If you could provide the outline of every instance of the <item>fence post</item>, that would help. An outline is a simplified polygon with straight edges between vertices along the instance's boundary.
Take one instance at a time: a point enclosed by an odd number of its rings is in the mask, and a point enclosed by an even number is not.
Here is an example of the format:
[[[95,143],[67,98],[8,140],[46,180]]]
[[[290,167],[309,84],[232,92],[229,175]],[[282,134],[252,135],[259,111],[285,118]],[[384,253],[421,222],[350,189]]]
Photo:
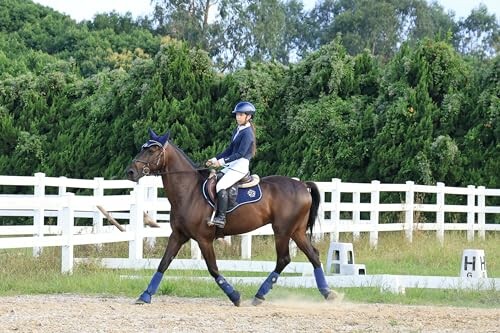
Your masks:
[[[158,190],[156,184],[156,177],[147,177],[149,180],[146,189],[146,200],[150,205],[150,207],[155,207],[155,210],[148,210],[147,213],[154,221],[157,221],[157,213],[156,206],[157,208]],[[154,248],[156,241],[156,237],[147,237],[146,242],[150,248]],[[201,252],[199,256],[201,259]],[[198,258],[198,253],[197,256]]]
[[[407,189],[405,196],[406,209],[405,212],[405,231],[406,237],[411,244],[413,236],[414,220],[414,181],[406,181]]]
[[[293,258],[297,256],[297,245],[291,238],[289,241],[289,249],[290,257]]]
[[[104,178],[100,177],[94,177],[95,186],[93,192],[94,198],[97,204],[102,204],[99,202],[103,200],[104,192],[103,184]],[[99,234],[103,232],[103,215],[101,211],[95,207],[93,214],[93,232]],[[98,243],[100,244],[96,244],[97,248],[100,249],[102,248],[102,243]]]
[[[241,255],[242,259],[251,259],[252,240],[252,236],[250,235],[242,235],[241,238]]]
[[[63,196],[66,192],[67,188],[66,185],[67,177],[63,176],[60,176],[59,179],[58,195],[61,196]]]
[[[37,205],[37,209],[34,210],[33,224],[34,230],[34,237],[41,241],[44,235],[44,216],[43,199],[45,195],[45,173],[35,173],[36,184],[34,187],[34,199]],[[33,256],[38,257],[43,252],[43,247],[37,246],[33,248]]]
[[[67,190],[66,183],[67,177],[63,176],[60,176],[59,179],[58,195],[61,199],[62,198],[65,196]],[[62,230],[62,211],[59,211],[58,214],[57,220],[57,224],[58,230]]]
[[[141,179],[138,184],[135,185],[134,189],[131,193],[134,202],[131,207],[130,212],[130,232],[132,232],[134,236],[133,240],[129,242],[129,260],[133,262],[134,266],[138,260],[142,259],[143,255],[143,233],[144,225],[143,216],[144,208],[144,186]]]
[[[313,228],[313,236],[315,235],[319,235],[318,239],[314,238],[314,241],[319,241],[325,238],[325,234],[327,233],[322,231],[322,226],[331,223],[331,214],[327,220],[325,214],[326,209],[324,208],[325,200],[325,192],[322,187],[318,186],[319,191],[320,195],[320,203],[318,209],[317,217],[319,223],[315,223],[314,227]]]
[[[475,213],[476,209],[475,208],[475,186],[473,185],[468,185],[467,187],[468,191],[467,198],[467,239],[468,241],[472,241],[474,240],[474,236],[475,230],[474,232]]]
[[[62,211],[62,235],[64,240],[63,242],[64,244],[61,249],[61,272],[63,273],[72,274],[74,263],[74,248],[72,239],[74,234],[74,210],[72,206],[72,202],[74,197],[74,193],[66,193],[64,196],[64,205]]]
[[[330,241],[339,242],[339,230],[338,232],[340,221],[340,202],[341,198],[340,189],[341,179],[337,178],[333,178],[331,182],[332,182],[332,191],[331,198],[333,209],[331,212],[331,219],[333,226],[333,230],[330,235]]]
[[[354,209],[352,213],[353,223],[354,227],[360,224],[360,208],[359,210],[360,204],[360,192],[353,192],[353,201]],[[359,240],[360,236],[360,232],[358,231],[354,231],[353,234],[353,240],[355,241]]]
[[[445,244],[444,243],[444,233],[445,227],[444,218],[445,212],[444,214],[445,196],[445,184],[442,182],[437,182],[436,204],[437,208],[436,215],[437,231],[436,235],[441,245]]]
[[[190,244],[191,255],[191,259],[196,259],[200,260],[202,257],[200,248],[197,241],[193,239],[191,239]]]
[[[485,186],[479,186],[477,190],[478,204],[478,233],[481,240],[485,240],[485,212],[486,208],[485,203]]]
[[[371,247],[376,248],[378,244],[378,234],[379,214],[380,192],[380,181],[374,179],[371,183],[372,190],[371,191],[371,202],[370,219],[372,230],[369,235],[369,243]]]

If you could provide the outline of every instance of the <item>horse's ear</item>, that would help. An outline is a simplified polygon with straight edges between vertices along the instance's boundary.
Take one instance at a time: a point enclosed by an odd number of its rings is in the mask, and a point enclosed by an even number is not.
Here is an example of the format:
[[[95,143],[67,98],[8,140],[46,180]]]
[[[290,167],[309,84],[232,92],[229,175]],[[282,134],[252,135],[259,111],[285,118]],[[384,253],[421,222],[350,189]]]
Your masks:
[[[156,141],[158,141],[158,136],[154,131],[153,129],[149,128],[148,132],[149,130],[150,139]]]
[[[158,141],[163,145],[165,145],[168,140],[169,140],[170,132],[169,130],[167,133],[159,137],[157,141]]]

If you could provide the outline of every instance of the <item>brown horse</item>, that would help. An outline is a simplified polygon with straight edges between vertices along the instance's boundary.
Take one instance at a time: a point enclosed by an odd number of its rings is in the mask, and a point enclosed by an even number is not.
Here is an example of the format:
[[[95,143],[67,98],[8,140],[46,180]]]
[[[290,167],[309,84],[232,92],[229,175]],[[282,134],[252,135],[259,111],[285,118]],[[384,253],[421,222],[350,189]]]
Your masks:
[[[206,200],[202,192],[202,186],[208,175],[208,169],[198,169],[182,150],[169,141],[169,133],[160,136],[150,129],[150,137],[127,169],[128,180],[137,181],[144,175],[161,175],[166,196],[171,204],[170,224],[172,231],[164,254],[158,268],[146,290],[141,294],[136,303],[150,303],[152,295],[156,293],[164,273],[184,243],[191,239],[197,240],[210,274],[236,307],[240,305],[240,294],[219,274],[213,244],[217,236],[215,227],[207,224],[213,212],[213,208]],[[319,206],[320,196],[317,186],[312,182],[301,182],[284,176],[269,176],[261,179],[262,199],[257,202],[240,206],[227,215],[227,223],[222,231],[224,235],[235,235],[248,232],[270,223],[274,232],[277,259],[275,268],[261,285],[253,300],[254,305],[261,304],[284,268],[290,263],[289,240],[292,239],[305,254],[313,266],[318,289],[325,299],[333,299],[337,294],[328,287],[321,265],[317,249],[313,247],[306,233],[307,227],[312,232]]]

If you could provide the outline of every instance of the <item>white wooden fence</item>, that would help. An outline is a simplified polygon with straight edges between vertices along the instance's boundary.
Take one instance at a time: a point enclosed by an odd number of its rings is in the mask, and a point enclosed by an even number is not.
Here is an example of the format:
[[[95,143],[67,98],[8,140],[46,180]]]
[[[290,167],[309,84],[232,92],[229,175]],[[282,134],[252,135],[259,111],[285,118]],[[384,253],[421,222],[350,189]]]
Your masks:
[[[155,267],[158,261],[143,259],[143,244],[145,239],[170,236],[171,230],[168,223],[170,205],[167,199],[158,197],[158,189],[162,187],[161,178],[145,177],[137,184],[124,180],[105,180],[101,178],[87,180],[47,177],[42,173],[37,173],[34,177],[0,176],[0,217],[32,217],[33,225],[0,225],[0,249],[19,248],[33,248],[34,255],[38,255],[43,247],[62,246],[61,272],[71,272],[74,264],[74,246],[88,244],[99,244],[117,242],[129,242],[129,254],[127,259],[103,259],[103,264],[108,267],[135,268]],[[414,230],[431,230],[436,232],[437,239],[443,243],[446,230],[462,230],[467,232],[467,239],[472,240],[477,232],[479,237],[484,239],[486,232],[500,231],[499,216],[500,206],[486,204],[491,201],[499,203],[500,189],[470,186],[466,188],[447,187],[442,183],[432,186],[415,185],[412,181],[405,184],[382,184],[376,180],[369,183],[345,183],[333,178],[331,182],[317,182],[321,195],[319,219],[313,232],[316,236],[329,233],[332,241],[337,241],[341,232],[348,232],[358,236],[360,232],[368,232],[371,246],[377,246],[379,232],[403,231],[411,242]],[[250,259],[253,235],[272,235],[272,228],[268,225],[242,236],[241,249],[241,259]],[[248,265],[235,264],[231,261],[219,261],[219,269],[239,267],[246,271],[272,271],[274,263],[246,261]],[[193,260],[174,260],[171,268],[191,268],[203,265],[197,244],[192,241],[191,246]],[[104,217],[96,205],[101,206],[126,225],[126,232],[120,232],[113,226],[103,224]],[[396,191],[403,200],[399,202],[387,203],[380,200],[381,194]],[[27,187],[32,194],[16,195],[5,193],[10,186]],[[145,227],[143,221],[144,211],[161,224],[160,228]],[[422,223],[414,218],[419,213],[430,212],[435,214],[435,220]],[[303,272],[308,263],[292,263],[285,271],[294,272]],[[425,193],[435,195],[434,203],[419,203],[415,198]],[[464,205],[447,204],[447,196],[461,196],[466,199]],[[449,213],[463,214],[466,223],[452,223]],[[75,226],[75,218],[85,218],[92,221],[88,226]],[[388,221],[380,215],[386,212],[395,212]],[[76,190],[87,189],[92,194],[76,195]],[[120,189],[126,194],[118,195],[109,193]],[[343,200],[344,195],[350,200]]]

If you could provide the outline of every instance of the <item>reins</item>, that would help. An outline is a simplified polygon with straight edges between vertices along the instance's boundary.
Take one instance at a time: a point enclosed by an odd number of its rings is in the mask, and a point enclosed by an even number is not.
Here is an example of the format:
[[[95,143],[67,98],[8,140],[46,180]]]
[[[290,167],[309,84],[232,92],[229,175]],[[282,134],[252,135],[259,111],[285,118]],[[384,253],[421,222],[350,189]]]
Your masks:
[[[151,168],[150,167],[151,163],[140,159],[135,158],[131,161],[134,163],[142,163],[143,167],[140,170],[143,176],[157,176],[169,174],[184,173],[194,173],[205,170],[209,170],[213,168],[208,167],[194,168],[194,170],[188,170],[170,171],[166,170],[167,163],[166,150],[169,142],[168,141],[163,145],[157,141],[152,144],[148,145],[147,144],[143,145],[143,149],[148,148],[152,145],[160,146],[162,150],[158,155],[155,165],[159,167],[163,156],[163,169],[161,172],[160,170],[151,172]],[[245,173],[227,166],[225,166],[226,169],[234,171],[242,174],[246,174]]]
[[[196,168],[193,170],[168,171],[167,172],[166,167],[167,163],[166,162],[166,154],[165,156],[167,144],[162,147],[162,150],[158,157],[156,162],[156,166],[159,166],[163,155],[164,165],[163,171],[157,171],[151,172],[150,166],[150,162],[139,159],[134,158],[133,160],[134,164],[136,162],[142,163],[144,165],[141,171],[144,176],[158,176],[167,174],[184,173],[195,173],[204,170],[210,169],[205,167],[203,168]]]

